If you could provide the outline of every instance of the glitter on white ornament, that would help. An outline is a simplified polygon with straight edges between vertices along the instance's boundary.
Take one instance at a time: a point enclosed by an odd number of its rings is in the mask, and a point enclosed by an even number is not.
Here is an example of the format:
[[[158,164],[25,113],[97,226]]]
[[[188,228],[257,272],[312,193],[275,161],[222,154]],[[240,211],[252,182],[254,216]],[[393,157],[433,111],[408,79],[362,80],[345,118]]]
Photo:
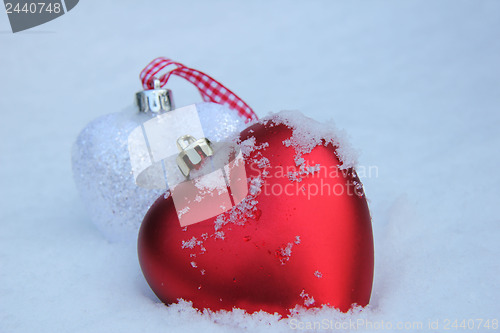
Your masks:
[[[128,136],[135,128],[151,118],[151,114],[141,113],[131,107],[124,111],[106,115],[94,120],[85,127],[79,135],[73,147],[72,156],[73,175],[77,188],[92,221],[109,241],[135,241],[139,227],[145,214],[149,208],[165,190],[151,190],[138,187],[134,182],[128,148]],[[210,141],[217,142],[246,127],[245,119],[226,106],[205,102],[197,104],[199,118],[205,134]]]

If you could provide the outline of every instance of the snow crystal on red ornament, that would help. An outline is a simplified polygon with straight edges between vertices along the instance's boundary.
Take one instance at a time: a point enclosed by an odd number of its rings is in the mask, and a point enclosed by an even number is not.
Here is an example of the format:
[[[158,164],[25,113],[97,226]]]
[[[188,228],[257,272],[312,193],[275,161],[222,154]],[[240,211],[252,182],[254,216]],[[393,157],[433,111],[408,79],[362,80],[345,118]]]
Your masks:
[[[356,166],[357,162],[357,154],[346,139],[346,134],[342,131],[337,130],[331,121],[327,124],[319,123],[312,119],[305,116],[297,111],[281,111],[263,119],[265,124],[271,122],[276,125],[283,124],[289,127],[293,130],[291,137],[282,142],[287,147],[293,146],[296,152],[296,156],[295,160],[298,167],[304,162],[301,159],[303,154],[310,153],[316,146],[321,145],[327,146],[329,143],[336,147],[336,152],[342,164],[339,169],[348,169]]]

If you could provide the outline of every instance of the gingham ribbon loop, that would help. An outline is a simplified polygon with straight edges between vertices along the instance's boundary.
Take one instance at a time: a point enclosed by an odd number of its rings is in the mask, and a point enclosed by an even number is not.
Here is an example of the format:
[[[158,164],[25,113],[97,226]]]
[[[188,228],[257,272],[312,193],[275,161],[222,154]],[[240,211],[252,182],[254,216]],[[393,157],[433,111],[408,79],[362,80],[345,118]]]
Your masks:
[[[240,115],[246,118],[246,122],[259,119],[255,113],[244,101],[231,91],[220,83],[208,75],[198,70],[187,67],[180,63],[164,57],[158,57],[152,61],[144,68],[140,74],[140,78],[144,89],[150,89],[154,88],[153,79],[159,79],[161,88],[166,85],[171,75],[176,75],[185,79],[197,87],[204,101],[208,102],[212,102],[225,105],[234,110]],[[168,70],[159,76],[157,75],[164,70]],[[171,68],[169,71],[167,67]]]

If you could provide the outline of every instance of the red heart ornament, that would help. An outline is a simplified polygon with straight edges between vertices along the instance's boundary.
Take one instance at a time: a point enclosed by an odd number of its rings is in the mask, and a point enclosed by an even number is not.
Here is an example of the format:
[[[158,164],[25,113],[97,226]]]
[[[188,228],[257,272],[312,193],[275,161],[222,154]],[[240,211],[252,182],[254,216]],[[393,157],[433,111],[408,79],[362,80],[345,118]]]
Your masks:
[[[295,306],[316,307],[327,305],[347,312],[354,304],[365,306],[369,303],[373,277],[373,240],[370,215],[361,184],[353,168],[346,167],[340,158],[338,143],[323,139],[301,144],[300,137],[288,123],[272,120],[262,121],[247,128],[240,135],[240,142],[251,142],[253,147],[245,156],[245,170],[249,181],[250,193],[244,201],[222,215],[182,228],[171,196],[161,196],[150,209],[143,221],[138,238],[138,252],[141,268],[148,283],[160,300],[167,304],[183,299],[192,302],[195,308],[214,310],[240,308],[251,313],[262,310],[287,316]]]

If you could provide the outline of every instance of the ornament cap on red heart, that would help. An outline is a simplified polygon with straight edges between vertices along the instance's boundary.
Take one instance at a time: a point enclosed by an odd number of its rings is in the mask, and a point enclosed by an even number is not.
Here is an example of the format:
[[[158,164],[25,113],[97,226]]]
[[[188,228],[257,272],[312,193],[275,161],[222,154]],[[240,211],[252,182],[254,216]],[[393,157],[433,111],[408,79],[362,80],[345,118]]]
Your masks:
[[[354,170],[355,161],[347,144],[334,130],[296,113],[282,112],[265,119],[249,127],[240,134],[238,142],[244,155],[249,192],[243,201],[222,214],[186,227],[180,226],[176,208],[170,195],[161,196],[153,205],[145,217],[139,233],[138,252],[142,270],[153,291],[166,305],[182,299],[192,302],[197,309],[230,310],[236,307],[251,312],[262,310],[287,316],[296,307],[319,307],[325,305],[347,311],[354,305],[366,306],[369,302],[373,277],[373,241],[370,215],[361,183]]]

